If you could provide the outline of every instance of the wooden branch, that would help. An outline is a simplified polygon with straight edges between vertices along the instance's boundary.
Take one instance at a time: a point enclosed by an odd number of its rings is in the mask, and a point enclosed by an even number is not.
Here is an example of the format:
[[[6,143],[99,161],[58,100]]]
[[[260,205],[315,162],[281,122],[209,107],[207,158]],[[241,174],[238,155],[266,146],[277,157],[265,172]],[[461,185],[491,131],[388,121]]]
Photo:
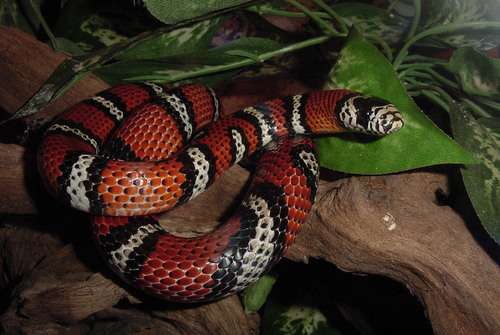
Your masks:
[[[296,261],[307,262],[310,257],[319,258],[335,264],[347,271],[384,275],[404,283],[423,303],[436,334],[500,334],[500,268],[495,260],[477,240],[477,232],[472,233],[468,223],[450,207],[438,205],[434,196],[437,190],[447,191],[449,181],[446,175],[430,171],[415,171],[388,176],[368,177],[352,177],[332,182],[322,180],[317,203],[310,218],[286,257]],[[16,284],[8,310],[0,318],[0,322],[11,331],[33,333],[42,332],[36,325],[47,324],[45,331],[56,333],[67,331],[85,331],[94,320],[98,332],[139,332],[150,326],[172,334],[204,333],[207,328],[222,334],[257,333],[258,321],[243,314],[238,298],[232,297],[215,303],[181,309],[177,306],[167,305],[160,306],[115,282],[100,263],[90,242],[78,239],[66,246],[52,234],[7,227],[0,230],[0,274],[14,273],[16,278],[0,279],[1,288]],[[9,112],[21,105],[38,87],[62,58],[25,34],[6,28],[0,28],[0,73],[7,74],[9,85],[0,86],[0,107]],[[191,235],[209,231],[232,202],[245,182],[249,172],[238,166],[232,169],[208,191],[186,205],[162,216],[162,223],[180,234]],[[0,185],[8,185],[8,194],[0,192],[0,213],[35,213],[39,198],[49,198],[46,194],[31,191],[28,186],[38,182],[32,160],[31,148],[26,150],[19,146],[1,144],[0,149]],[[100,81],[89,77],[71,92],[74,98],[62,97],[45,116],[50,115],[105,87]],[[59,225],[74,225],[74,218],[53,214]],[[292,93],[305,89],[299,85],[291,86],[282,87]],[[249,99],[226,99],[225,104],[236,101],[233,107]],[[239,86],[224,93],[240,96]],[[36,250],[38,254],[27,257],[13,256]],[[252,95],[251,100],[260,100],[265,95]],[[493,253],[500,249],[492,246]]]
[[[11,265],[0,262],[0,274],[11,274],[10,282],[21,282],[15,289],[10,306],[4,314],[0,316],[0,322],[6,334],[26,333],[30,334],[43,333],[86,333],[91,325],[96,333],[141,333],[153,327],[157,333],[176,334],[204,334],[206,329],[210,329],[219,334],[255,334],[258,326],[258,317],[245,315],[237,295],[211,304],[184,307],[158,303],[146,297],[141,298],[150,304],[147,309],[143,308],[142,303],[112,280],[108,272],[98,272],[102,265],[92,243],[83,243],[76,248],[71,244],[65,245],[50,234],[37,232],[26,228],[0,228],[0,260],[8,260]],[[8,282],[0,282],[2,288],[8,287]],[[119,302],[123,307],[119,309],[112,307]]]

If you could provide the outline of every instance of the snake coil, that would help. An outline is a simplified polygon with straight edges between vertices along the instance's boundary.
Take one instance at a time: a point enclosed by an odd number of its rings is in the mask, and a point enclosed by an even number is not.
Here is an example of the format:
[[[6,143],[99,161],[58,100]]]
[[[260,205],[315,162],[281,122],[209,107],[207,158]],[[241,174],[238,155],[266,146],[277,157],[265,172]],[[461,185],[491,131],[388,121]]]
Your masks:
[[[220,118],[220,102],[211,89],[200,85],[188,85],[169,90],[151,83],[118,85],[75,105],[50,123],[43,137],[38,153],[38,166],[44,184],[55,197],[75,208],[91,214],[94,239],[107,264],[125,281],[149,294],[171,301],[196,302],[214,300],[239,291],[255,281],[275,264],[293,242],[313,204],[317,187],[319,168],[313,150],[311,136],[351,131],[381,136],[397,130],[403,126],[402,117],[393,105],[383,100],[364,96],[348,90],[319,91],[270,100]],[[193,238],[184,238],[172,235],[162,228],[151,214],[163,212],[188,201],[204,191],[229,167],[261,151],[253,178],[245,197],[232,216],[211,233]]]

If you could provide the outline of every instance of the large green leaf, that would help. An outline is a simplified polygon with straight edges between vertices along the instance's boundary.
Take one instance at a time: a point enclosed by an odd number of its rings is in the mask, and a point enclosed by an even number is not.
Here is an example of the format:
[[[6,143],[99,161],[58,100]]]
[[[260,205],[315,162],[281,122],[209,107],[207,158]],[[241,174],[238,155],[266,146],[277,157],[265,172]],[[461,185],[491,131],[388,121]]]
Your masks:
[[[500,98],[500,59],[491,59],[470,47],[464,47],[455,51],[449,62],[448,69],[456,75],[464,91],[470,94],[479,95],[496,98]]]
[[[320,164],[325,167],[344,172],[364,174],[382,174],[412,169],[431,165],[448,163],[465,164],[476,162],[472,155],[455,142],[431,122],[408,95],[399,80],[391,65],[375,47],[363,39],[358,33],[353,33],[340,53],[340,58],[330,75],[331,81],[327,84],[327,88],[346,88],[389,100],[401,111],[405,120],[404,128],[394,134],[369,142],[355,138],[328,137],[317,140]]]
[[[480,164],[467,166],[461,169],[464,182],[467,192],[477,214],[482,224],[493,239],[500,244],[500,210],[499,206],[500,202],[500,118],[482,118],[476,121],[469,112],[460,106],[456,106],[450,109],[450,116],[453,132],[456,140],[473,153],[480,160]]]
[[[248,0],[211,0],[207,1],[185,0],[144,0],[145,5],[152,15],[164,23],[171,24],[208,13],[243,4],[250,1]]]

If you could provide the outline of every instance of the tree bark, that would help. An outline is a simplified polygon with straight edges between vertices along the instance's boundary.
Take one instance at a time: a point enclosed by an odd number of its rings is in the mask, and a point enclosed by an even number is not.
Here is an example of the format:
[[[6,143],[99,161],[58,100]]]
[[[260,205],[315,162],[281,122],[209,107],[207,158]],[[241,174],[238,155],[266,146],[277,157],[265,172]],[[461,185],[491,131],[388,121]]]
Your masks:
[[[435,192],[449,192],[447,174],[434,170],[420,170],[387,176],[367,177],[357,176],[329,181],[325,179],[321,181],[317,202],[302,232],[285,257],[298,262],[307,262],[309,258],[320,258],[350,272],[377,274],[392,278],[406,285],[422,302],[436,334],[500,334],[500,286],[499,249],[451,207],[438,205]],[[11,216],[0,229],[0,287],[10,291],[0,322],[7,333],[25,332],[32,334],[143,332],[154,334],[202,334],[207,333],[236,334],[258,333],[258,317],[245,315],[238,298],[234,296],[211,304],[185,307],[158,303],[124,286],[105,270],[91,244],[80,239],[82,228],[69,235],[73,243],[67,244],[60,236],[60,226],[82,227],[85,221],[72,211],[47,214],[48,195],[39,189],[32,147],[25,148],[14,144],[0,144],[0,213],[21,214],[25,216]],[[11,114],[30,97],[64,58],[24,33],[0,26],[0,108]],[[162,216],[162,224],[182,235],[192,235],[209,231],[238,195],[248,176],[246,169],[236,166],[228,171],[213,187],[193,201]],[[37,117],[47,118],[107,86],[101,81],[89,75]],[[224,90],[226,97],[223,101],[226,112],[268,97],[270,88],[241,98],[249,87],[241,84]],[[284,85],[275,79],[273,88],[281,95],[302,91],[307,89],[298,83]],[[47,215],[57,223],[47,225]]]

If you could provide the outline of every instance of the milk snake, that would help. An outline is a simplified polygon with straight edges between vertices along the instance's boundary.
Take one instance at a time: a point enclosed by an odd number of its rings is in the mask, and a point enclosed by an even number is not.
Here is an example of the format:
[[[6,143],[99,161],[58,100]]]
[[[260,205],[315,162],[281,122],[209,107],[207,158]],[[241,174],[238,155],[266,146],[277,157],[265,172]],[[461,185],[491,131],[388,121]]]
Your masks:
[[[317,188],[319,170],[310,136],[348,131],[384,135],[399,129],[403,124],[402,117],[393,105],[383,100],[364,96],[348,90],[319,91],[270,100],[220,118],[220,102],[210,88],[194,84],[167,90],[155,83],[117,85],[75,105],[52,121],[43,136],[38,152],[38,167],[44,184],[55,197],[75,208],[92,214],[93,235],[101,254],[113,271],[130,284],[154,296],[171,301],[194,302],[214,300],[241,290],[256,280],[276,263],[294,240],[313,204]],[[172,235],[163,229],[152,215],[168,210],[193,198],[204,190],[229,167],[258,152],[256,170],[246,195],[234,214],[213,232],[196,238],[184,238]]]

